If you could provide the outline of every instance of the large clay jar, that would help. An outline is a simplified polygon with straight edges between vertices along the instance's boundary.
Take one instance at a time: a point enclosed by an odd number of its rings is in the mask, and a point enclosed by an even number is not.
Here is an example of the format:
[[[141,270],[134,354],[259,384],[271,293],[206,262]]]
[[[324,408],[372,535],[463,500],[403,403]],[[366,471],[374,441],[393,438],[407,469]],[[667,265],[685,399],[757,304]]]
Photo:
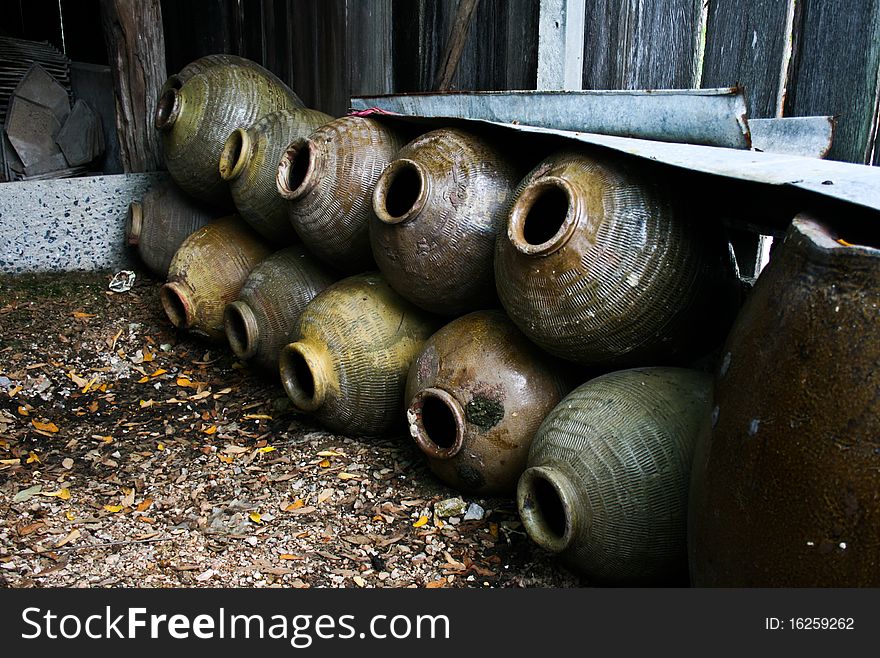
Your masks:
[[[495,272],[499,296],[510,317],[527,336],[552,354],[589,366],[651,365],[676,363],[721,343],[735,312],[735,287],[726,244],[708,217],[693,218],[676,205],[674,195],[662,189],[662,181],[619,161],[581,151],[559,153],[546,159],[527,176],[518,188],[505,233],[497,242]]]
[[[170,88],[159,98],[154,125],[161,131],[165,162],[171,176],[180,187],[192,196],[219,206],[229,206],[232,202],[228,189],[219,172],[220,156],[227,138],[233,130],[251,125],[260,117],[280,109],[301,107],[302,103],[290,89],[253,68],[231,64],[211,67],[191,77],[178,89]]]
[[[407,416],[411,435],[427,458],[432,471],[447,484],[473,494],[512,494],[525,467],[530,445],[539,425],[565,394],[566,388],[555,366],[557,362],[529,342],[502,311],[475,311],[453,321],[431,336],[409,370],[405,399],[409,401]]]
[[[311,414],[330,430],[354,436],[370,436],[381,435],[397,425],[402,426],[404,388],[409,367],[436,326],[430,317],[395,293],[378,273],[368,273],[343,279],[318,294],[306,307],[292,333],[292,342],[282,350],[279,364],[282,381],[288,395],[297,409]]]
[[[135,246],[141,259],[148,268],[162,279],[166,278],[171,260],[183,241],[190,235],[215,217],[216,213],[186,196],[170,180],[156,182],[144,195],[140,201],[132,202],[129,206],[126,230],[126,236],[128,244]]]
[[[287,216],[286,202],[278,193],[276,182],[278,163],[287,146],[294,140],[308,136],[319,126],[332,120],[331,116],[318,111],[304,108],[278,110],[263,117],[248,128],[238,128],[229,135],[224,146],[219,163],[221,178],[227,182],[237,210],[241,217],[263,236],[277,245],[289,244],[296,241],[296,234]]]
[[[333,267],[347,273],[358,273],[375,267],[369,241],[369,221],[373,212],[371,200],[373,189],[384,168],[394,157],[404,142],[404,137],[395,130],[374,119],[347,115],[319,128],[307,138],[291,143],[279,163],[277,182],[279,192],[288,202],[289,219],[303,242],[313,254]]]
[[[161,290],[160,296],[166,314],[176,327],[189,330],[217,341],[225,338],[224,315],[225,307],[236,299],[251,270],[271,253],[270,249],[252,229],[236,215],[216,220],[196,231],[183,242],[174,257],[169,268],[167,282]]]
[[[797,587],[880,587],[880,309],[880,243],[874,230],[798,216],[755,285],[730,334],[715,382],[714,403],[695,457],[689,542],[693,583],[700,586]]]
[[[690,475],[694,447],[702,421],[708,412],[711,376],[697,371],[674,368],[647,368],[613,372],[589,381],[565,397],[540,426],[530,451],[527,467],[518,484],[518,508],[530,538],[596,582],[612,584],[678,583],[687,578],[687,543],[686,528]]]
[[[504,228],[511,195],[520,177],[517,171],[489,141],[461,130],[447,128],[426,133],[405,146],[382,174],[372,195],[375,217],[371,220],[370,237],[374,257],[380,270],[395,290],[420,307],[438,314],[456,315],[497,304],[494,281],[493,260],[496,237]]]
[[[240,292],[236,301],[227,306],[225,313],[226,336],[234,353],[243,360],[252,360],[259,366],[277,376],[279,351],[288,343],[291,332],[305,306],[321,291],[334,281],[335,277],[299,244],[279,251],[262,261],[252,270]]]
[[[256,62],[239,56],[222,53],[217,53],[204,56],[193,61],[182,68],[178,73],[170,75],[161,89],[160,97],[171,88],[180,89],[187,80],[196,75],[216,66],[235,65],[253,69],[262,75],[280,84],[284,84],[279,78]]]

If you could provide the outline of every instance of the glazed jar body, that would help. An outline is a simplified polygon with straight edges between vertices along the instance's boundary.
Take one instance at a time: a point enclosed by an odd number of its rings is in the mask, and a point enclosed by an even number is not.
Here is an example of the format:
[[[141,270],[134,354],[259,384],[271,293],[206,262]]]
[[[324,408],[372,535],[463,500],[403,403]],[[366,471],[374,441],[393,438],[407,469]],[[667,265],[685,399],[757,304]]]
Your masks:
[[[211,209],[191,199],[184,194],[170,181],[162,181],[153,185],[139,202],[133,202],[129,208],[127,231],[128,244],[135,245],[142,261],[153,273],[164,279],[167,275],[169,266],[174,255],[184,240],[195,231],[205,225],[216,216]]]
[[[302,103],[290,89],[253,68],[231,64],[210,67],[191,77],[178,89],[169,89],[159,100],[156,116],[156,127],[162,131],[163,153],[168,170],[175,182],[187,193],[201,200],[225,207],[232,205],[229,191],[219,172],[220,157],[226,140],[232,131],[252,125],[258,118],[276,110],[300,107]]]
[[[235,354],[240,358],[252,361],[275,377],[278,373],[278,358],[281,350],[288,342],[290,334],[305,306],[320,292],[335,280],[334,275],[318,262],[299,244],[277,252],[262,261],[251,271],[236,300],[226,308],[225,315],[226,336]]]
[[[180,89],[187,80],[196,75],[216,66],[235,65],[250,68],[280,85],[285,85],[279,78],[256,62],[239,56],[222,53],[217,53],[204,56],[193,61],[186,65],[176,74],[171,75],[160,90],[160,97],[171,88]]]
[[[409,405],[407,416],[411,434],[427,458],[432,471],[447,484],[461,490],[481,495],[513,493],[526,463],[529,447],[542,420],[560,401],[565,392],[565,386],[556,368],[557,362],[531,344],[501,311],[477,311],[454,320],[428,339],[409,371],[405,398]]]
[[[225,307],[236,299],[251,270],[271,253],[270,249],[249,226],[235,215],[216,220],[196,231],[183,242],[174,257],[169,268],[167,281],[161,292],[163,307],[172,323],[179,328],[187,329],[216,341],[225,340],[224,313]]]
[[[859,244],[860,229],[848,230],[799,215],[757,281],[730,334],[716,378],[713,409],[697,451],[691,497],[690,546],[692,581],[699,586],[802,587],[880,586],[880,368],[880,251],[876,239]]]
[[[373,196],[374,216],[371,220],[370,235],[373,255],[380,270],[395,290],[414,303],[434,313],[453,316],[497,304],[493,267],[495,240],[504,227],[511,195],[520,177],[518,171],[490,141],[459,129],[440,129],[422,135],[402,148],[397,157],[385,170],[377,183]]]
[[[312,415],[328,429],[353,436],[376,436],[403,424],[403,399],[408,369],[425,341],[436,328],[436,321],[395,293],[378,273],[368,273],[343,279],[322,291],[304,309],[291,335],[291,343],[282,350],[279,365],[283,384],[295,407]]]
[[[277,245],[290,244],[298,239],[287,217],[286,201],[278,194],[276,182],[279,159],[292,141],[306,137],[318,127],[332,120],[332,116],[306,108],[294,108],[275,111],[268,114],[246,129],[240,128],[232,132],[227,139],[220,160],[220,176],[227,182],[238,213],[262,236]]]
[[[548,158],[524,179],[515,196],[505,234],[497,242],[495,273],[500,301],[519,328],[531,339],[552,354],[588,366],[617,367],[624,365],[673,364],[701,354],[719,343],[735,312],[737,287],[730,264],[726,243],[711,221],[686,215],[655,179],[628,164],[585,152],[562,152]]]
[[[565,397],[541,424],[530,451],[527,468],[518,484],[518,508],[531,538],[594,581],[612,584],[674,583],[687,576],[687,546],[686,527],[691,464],[698,431],[708,411],[711,377],[703,373],[679,368],[645,368],[613,372],[587,382]]]
[[[322,125],[306,139],[292,143],[280,161],[277,183],[280,194],[288,201],[288,216],[297,234],[312,253],[335,269],[352,274],[375,268],[369,241],[369,223],[372,212],[371,196],[375,185],[384,168],[394,157],[404,142],[404,138],[398,131],[370,118],[346,116]]]

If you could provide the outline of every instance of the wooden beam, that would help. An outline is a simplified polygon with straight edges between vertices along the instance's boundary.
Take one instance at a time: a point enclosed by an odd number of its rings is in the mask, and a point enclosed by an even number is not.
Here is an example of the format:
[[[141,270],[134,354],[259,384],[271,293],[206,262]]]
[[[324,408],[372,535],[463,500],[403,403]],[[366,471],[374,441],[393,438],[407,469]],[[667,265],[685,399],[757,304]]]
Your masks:
[[[101,0],[101,12],[105,38],[113,79],[121,162],[125,172],[155,171],[162,167],[161,141],[153,123],[158,93],[166,78],[165,49],[160,0]]]
[[[435,89],[440,92],[449,90],[463,52],[468,31],[478,4],[480,0],[459,0],[451,33],[435,81]]]

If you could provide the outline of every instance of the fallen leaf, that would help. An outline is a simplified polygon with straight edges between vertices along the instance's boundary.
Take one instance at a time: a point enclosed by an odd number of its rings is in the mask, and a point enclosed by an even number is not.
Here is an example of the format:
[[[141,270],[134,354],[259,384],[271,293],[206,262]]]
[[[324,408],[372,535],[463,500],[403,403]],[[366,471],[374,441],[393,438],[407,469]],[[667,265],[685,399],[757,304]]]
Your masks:
[[[108,435],[109,436],[103,436],[93,435],[92,439],[93,438],[94,438],[105,444],[109,444],[113,442],[113,437]]]
[[[429,582],[425,584],[425,588],[433,589],[434,588],[444,588],[447,584],[447,580],[444,578],[440,578],[436,580]]]
[[[141,409],[142,408],[148,408],[153,406],[159,404],[159,403],[151,399],[148,400],[140,400],[139,404]]]
[[[82,535],[78,529],[74,529],[67,535],[57,543],[55,544],[55,548],[59,548],[77,539]]]
[[[0,465],[7,466],[19,465],[20,463],[20,459],[15,458],[17,459],[4,459],[0,460]]]
[[[330,460],[325,458],[320,462],[319,462],[318,466],[322,468],[328,468],[332,465]]]
[[[135,491],[132,487],[132,489],[123,489],[124,497],[121,502],[122,507],[130,507],[134,505],[135,495]]]
[[[72,511],[69,510],[65,512],[65,516],[67,520],[72,522],[76,520],[76,516],[75,515]]]
[[[147,383],[148,382],[150,378],[146,376],[143,377],[136,381],[139,384]]]
[[[145,348],[142,353],[143,353],[143,362],[149,362],[153,361],[154,357],[154,354]]]
[[[352,579],[358,586],[362,588],[366,586],[366,582],[362,577],[358,576],[354,576]]]
[[[165,444],[161,442],[160,441],[157,445],[157,450],[160,451],[164,451],[165,449]]]
[[[80,376],[71,370],[67,374],[68,378],[70,378],[79,388],[83,388],[88,383],[86,379]]]
[[[53,492],[41,492],[40,495],[47,497],[54,497],[58,498],[62,500],[68,500],[72,497],[68,488],[63,488]]]
[[[62,460],[62,467],[68,470],[72,469],[74,462],[72,458],[66,458]]]
[[[41,463],[41,460],[39,456],[35,452],[31,451],[28,456],[26,461],[27,465],[34,462]]]
[[[276,449],[276,448],[272,446],[266,446],[257,449],[257,452],[262,453],[266,453],[277,450]]]
[[[71,313],[71,315],[76,318],[87,318],[96,317],[95,314],[91,314],[80,311],[75,311]]]
[[[345,453],[332,450],[324,450],[317,453],[317,456],[326,457],[341,456],[345,456]]]
[[[238,446],[231,444],[227,444],[224,449],[224,452],[228,454],[242,454],[248,452],[248,448]]]
[[[112,513],[117,513],[121,511],[122,511],[123,507],[122,505],[104,505],[103,508],[105,510]]]
[[[19,406],[17,409],[18,413],[23,416],[28,416],[29,414],[29,410],[24,406]]]
[[[227,464],[231,464],[233,462],[234,458],[231,456],[218,454],[217,456],[220,461]]]
[[[54,423],[50,422],[42,422],[32,419],[32,424],[37,430],[54,433],[58,433],[59,429]]]
[[[260,514],[256,512],[253,512],[249,513],[249,519],[253,522],[257,524],[259,524],[263,523],[261,514]]]
[[[185,377],[177,377],[176,382],[177,386],[186,388],[187,387],[198,387],[192,381]]]
[[[340,472],[337,476],[338,478],[342,480],[346,480],[357,479],[358,477],[357,475],[350,473],[344,472]]]
[[[317,500],[318,504],[322,504],[330,498],[331,498],[335,490],[328,488],[321,491],[318,495]]]
[[[82,388],[82,393],[88,393],[88,392],[97,381],[99,377],[95,376]]]
[[[288,554],[284,553],[286,554],[281,554],[279,557],[280,560],[299,560],[304,559],[292,554]]]
[[[9,390],[8,389],[7,395],[11,398],[13,397],[23,389],[23,386],[19,385],[13,388]]]
[[[415,522],[413,523],[413,527],[418,528],[426,525],[429,521],[428,517],[423,515]]]
[[[16,529],[19,536],[26,536],[36,531],[42,527],[45,527],[45,522],[41,521],[37,521]]]
[[[264,414],[247,414],[243,416],[244,419],[261,420],[272,420],[272,416]]]
[[[137,512],[143,512],[147,510],[152,504],[154,500],[147,498],[142,501],[138,505],[136,509]]]
[[[284,511],[292,511],[303,507],[305,503],[302,499],[296,499],[295,501],[284,508]]]
[[[214,434],[218,431],[216,430],[218,429],[216,425],[210,425],[202,430],[204,434],[210,435]]]
[[[13,503],[24,502],[28,500],[41,491],[42,485],[38,484],[20,491],[14,495],[12,501]],[[13,461],[18,462],[18,459]]]
[[[160,369],[156,369],[153,373],[151,373],[150,377],[153,378],[160,376],[167,373],[167,369],[158,368]]]

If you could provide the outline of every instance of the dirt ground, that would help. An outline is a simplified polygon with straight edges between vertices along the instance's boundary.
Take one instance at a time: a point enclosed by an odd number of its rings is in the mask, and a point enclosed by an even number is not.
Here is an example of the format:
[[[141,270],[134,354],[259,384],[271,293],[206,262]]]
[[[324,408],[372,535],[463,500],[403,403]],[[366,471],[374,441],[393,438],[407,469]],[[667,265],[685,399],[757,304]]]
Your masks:
[[[435,504],[460,495],[433,478],[411,440],[402,437],[366,441],[327,433],[291,409],[281,387],[238,363],[230,351],[176,331],[160,310],[159,283],[139,271],[134,289],[125,293],[109,292],[107,273],[0,277],[0,586],[183,587],[571,587],[585,584],[527,539],[512,500],[463,498],[468,511],[451,517],[435,513]]]

